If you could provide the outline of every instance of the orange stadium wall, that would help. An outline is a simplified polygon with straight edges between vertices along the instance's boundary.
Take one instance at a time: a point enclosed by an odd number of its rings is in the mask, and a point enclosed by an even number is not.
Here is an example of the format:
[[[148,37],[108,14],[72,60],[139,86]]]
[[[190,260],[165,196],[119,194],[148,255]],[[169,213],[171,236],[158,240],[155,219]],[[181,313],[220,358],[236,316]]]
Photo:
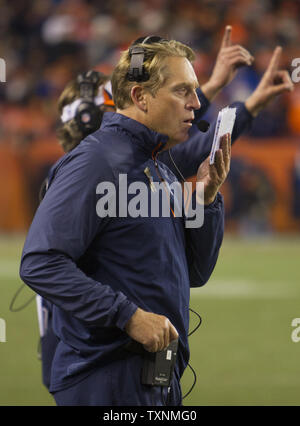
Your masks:
[[[15,147],[10,144],[6,144],[0,145],[0,232],[23,232],[28,230],[38,203],[38,189],[42,181],[45,177],[46,171],[63,153],[55,138],[48,138],[50,139],[41,140],[30,143],[29,146]]]
[[[264,140],[260,140],[243,139],[233,146],[233,157],[240,157],[257,166],[263,169],[275,189],[275,196],[274,203],[270,212],[270,218],[273,229],[284,232],[291,231],[300,231],[300,221],[293,218],[292,211],[292,199],[293,195],[292,186],[292,172],[295,165],[295,159],[297,154],[300,150],[300,141],[286,139]]]
[[[22,232],[27,230],[29,226],[37,206],[37,195],[33,197],[32,192],[38,193],[38,187],[48,168],[62,155],[62,151],[55,139],[33,142],[26,148],[22,148],[22,151],[14,149],[8,145],[0,145],[0,232]],[[272,228],[276,231],[283,232],[291,232],[300,231],[300,220],[296,220],[292,215],[291,206],[293,194],[291,187],[291,177],[297,152],[300,153],[300,141],[288,139],[257,140],[243,138],[234,145],[232,152],[232,158],[241,158],[246,162],[262,169],[271,182],[275,192],[275,198],[270,211],[270,219]],[[224,196],[226,208],[230,206],[232,195],[230,186],[226,181],[221,190]],[[227,225],[227,230],[235,230],[235,220],[228,220]]]
[[[27,226],[30,213],[28,207],[26,197],[26,193],[22,171],[17,156],[13,154],[9,146],[0,146],[0,231],[23,231]]]

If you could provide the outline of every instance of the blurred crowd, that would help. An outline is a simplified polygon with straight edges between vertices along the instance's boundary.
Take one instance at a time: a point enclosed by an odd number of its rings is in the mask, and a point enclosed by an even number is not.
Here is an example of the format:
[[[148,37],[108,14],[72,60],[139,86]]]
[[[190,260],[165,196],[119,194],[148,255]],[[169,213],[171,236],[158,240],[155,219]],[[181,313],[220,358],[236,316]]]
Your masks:
[[[57,121],[56,102],[65,84],[80,71],[92,67],[110,73],[120,54],[135,38],[145,34],[158,34],[165,37],[177,39],[190,45],[197,53],[195,67],[200,83],[207,80],[212,69],[225,25],[230,23],[233,27],[233,42],[244,45],[255,57],[254,67],[241,69],[237,77],[218,98],[211,115],[220,107],[234,100],[244,100],[256,86],[276,45],[283,46],[282,67],[290,69],[292,59],[300,56],[300,1],[286,0],[138,0],[22,0],[0,0],[0,30],[1,42],[0,57],[5,59],[7,68],[7,82],[0,85],[0,123],[1,141],[19,145],[24,144],[53,132]],[[261,138],[295,134],[300,134],[300,122],[297,118],[300,110],[300,89],[296,87],[294,92],[281,97],[268,108],[255,122],[250,136]]]
[[[191,46],[196,52],[195,70],[201,84],[207,81],[212,71],[226,24],[233,26],[232,38],[234,43],[240,44],[247,48],[255,58],[254,66],[241,68],[236,78],[218,96],[206,116],[207,120],[214,119],[219,109],[235,100],[245,100],[254,89],[266,68],[274,48],[278,45],[284,47],[280,68],[287,69],[292,73],[292,59],[300,57],[300,0],[79,0],[0,0],[0,57],[6,61],[6,83],[0,83],[0,148],[6,146],[18,155],[28,192],[32,194],[32,206],[36,207],[39,186],[48,169],[60,153],[56,152],[51,156],[39,148],[50,141],[57,146],[55,131],[58,123],[57,104],[58,98],[67,82],[81,71],[92,68],[110,74],[118,60],[121,51],[126,49],[132,41],[143,35],[154,34],[179,40]],[[300,82],[293,92],[282,95],[258,116],[254,122],[249,136],[258,143],[262,140],[272,140],[277,137],[296,137],[300,135]],[[40,155],[45,155],[44,160],[40,161]],[[34,162],[40,165],[34,170]]]

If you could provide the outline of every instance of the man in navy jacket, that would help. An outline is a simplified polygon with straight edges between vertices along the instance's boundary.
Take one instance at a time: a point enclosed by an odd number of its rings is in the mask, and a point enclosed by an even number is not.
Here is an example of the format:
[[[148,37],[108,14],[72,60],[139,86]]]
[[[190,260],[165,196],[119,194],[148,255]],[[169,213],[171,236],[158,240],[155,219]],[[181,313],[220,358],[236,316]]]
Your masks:
[[[195,123],[204,114],[208,107],[210,102],[222,88],[224,85],[228,84],[237,72],[236,65],[250,65],[252,56],[241,46],[231,46],[230,36],[231,32],[231,27],[227,27],[224,34],[220,51],[218,55],[212,76],[202,87],[197,89],[197,93],[201,105],[201,109],[195,111]],[[196,172],[200,163],[206,158],[210,149],[213,138],[214,125],[212,125],[210,131],[206,134],[200,133],[196,125],[190,129],[189,133],[190,139],[184,144],[180,144],[174,147],[171,151],[163,151],[159,153],[159,159],[167,165],[181,181],[183,176],[187,177]],[[47,300],[43,298],[42,305],[43,311],[47,312],[44,334],[41,341],[43,381],[48,389],[50,385],[50,377],[52,361],[58,341],[52,330],[52,310],[51,303]],[[68,118],[68,122],[63,121],[62,128],[59,134],[60,141],[66,152],[74,148],[84,137],[83,130],[77,129],[75,111]],[[252,116],[246,109],[243,103],[237,101],[234,105],[237,109],[237,115],[232,137],[232,142],[249,126],[252,120]],[[74,82],[70,82],[61,96],[59,103],[60,114],[61,114],[66,106],[70,111],[70,105],[80,97],[79,88]],[[57,168],[57,163],[51,170],[48,178],[51,181],[53,173]],[[108,102],[111,97],[109,90],[109,82],[105,87],[108,97]],[[104,80],[106,81],[109,77],[101,76],[100,83]],[[232,61],[232,53],[236,53]],[[176,164],[174,161],[172,156],[176,157]],[[74,136],[75,131],[76,139]]]
[[[97,196],[95,188],[101,180],[116,183],[119,173],[126,173],[130,181],[142,180],[147,183],[147,178],[143,172],[147,164],[154,182],[162,178],[169,184],[176,178],[155,156],[157,148],[162,150],[186,140],[195,111],[200,106],[196,93],[197,84],[189,61],[182,57],[168,58],[167,70],[172,70],[176,66],[177,73],[168,77],[174,86],[162,86],[154,96],[139,84],[133,85],[130,90],[131,104],[119,106],[118,114],[106,114],[101,129],[63,159],[55,171],[55,177],[35,217],[24,248],[21,269],[21,277],[39,293],[54,303],[54,328],[60,339],[53,365],[51,389],[58,403],[65,404],[158,404],[162,403],[159,392],[150,390],[139,383],[140,356],[121,352],[130,337],[139,342],[149,351],[160,350],[179,333],[180,345],[173,383],[173,404],[181,403],[179,381],[188,360],[187,328],[188,324],[188,289],[190,285],[203,285],[209,277],[215,264],[223,233],[223,208],[221,196],[217,192],[229,169],[229,141],[225,140],[215,164],[206,175],[202,166],[199,175],[205,187],[205,214],[203,228],[185,230],[183,218],[99,218],[96,213]],[[182,81],[178,82],[178,68],[181,72]],[[102,384],[97,389],[98,379]]]
[[[115,217],[100,217],[96,208],[100,198],[96,191],[100,182],[110,182],[118,188],[120,175],[126,175],[129,183],[139,181],[149,185],[149,180],[144,171],[148,166],[152,181],[172,184],[176,179],[170,170],[156,159],[156,152],[186,141],[195,111],[200,105],[196,91],[198,84],[190,60],[194,57],[191,50],[177,41],[151,44],[151,56],[161,57],[158,68],[149,70],[155,80],[163,69],[166,84],[161,83],[155,90],[144,88],[153,81],[151,74],[148,84],[130,82],[126,100],[116,89],[117,113],[105,113],[101,128],[68,154],[60,164],[33,221],[24,246],[20,273],[23,280],[38,293],[53,303],[53,327],[60,340],[53,361],[50,390],[59,404],[116,405],[143,405],[162,404],[161,389],[147,387],[140,382],[141,355],[128,353],[123,347],[132,339],[140,343],[146,351],[155,352],[163,349],[173,340],[179,336],[179,347],[172,387],[172,404],[181,404],[179,381],[187,364],[189,355],[187,336],[189,317],[189,287],[204,285],[214,268],[223,236],[223,202],[218,190],[228,173],[230,158],[230,138],[224,138],[222,148],[217,154],[216,164],[202,174],[201,180],[205,189],[204,223],[201,228],[185,229],[185,217],[151,217],[149,207],[149,217],[132,217],[120,214]],[[112,81],[125,88],[117,68]]]

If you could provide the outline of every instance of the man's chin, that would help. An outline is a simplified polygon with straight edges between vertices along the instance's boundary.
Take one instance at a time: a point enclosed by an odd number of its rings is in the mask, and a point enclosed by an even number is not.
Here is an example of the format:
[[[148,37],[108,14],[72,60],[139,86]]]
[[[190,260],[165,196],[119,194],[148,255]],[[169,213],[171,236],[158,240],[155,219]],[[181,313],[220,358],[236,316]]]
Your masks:
[[[173,140],[175,146],[176,145],[182,143],[188,140],[189,138],[189,134],[188,132],[181,135],[181,136]]]

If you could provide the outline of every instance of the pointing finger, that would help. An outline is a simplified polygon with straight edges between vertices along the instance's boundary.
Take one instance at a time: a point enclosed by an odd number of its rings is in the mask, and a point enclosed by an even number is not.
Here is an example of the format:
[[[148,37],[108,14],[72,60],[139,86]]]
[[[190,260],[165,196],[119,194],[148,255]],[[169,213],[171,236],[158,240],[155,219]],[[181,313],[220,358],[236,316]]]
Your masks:
[[[231,37],[232,27],[229,25],[227,25],[225,29],[225,30],[222,41],[221,46],[221,48],[225,47],[229,47],[231,44]]]
[[[279,63],[281,54],[282,52],[282,47],[278,46],[277,46],[274,51],[269,64],[267,71],[271,73],[275,72],[278,68]]]

